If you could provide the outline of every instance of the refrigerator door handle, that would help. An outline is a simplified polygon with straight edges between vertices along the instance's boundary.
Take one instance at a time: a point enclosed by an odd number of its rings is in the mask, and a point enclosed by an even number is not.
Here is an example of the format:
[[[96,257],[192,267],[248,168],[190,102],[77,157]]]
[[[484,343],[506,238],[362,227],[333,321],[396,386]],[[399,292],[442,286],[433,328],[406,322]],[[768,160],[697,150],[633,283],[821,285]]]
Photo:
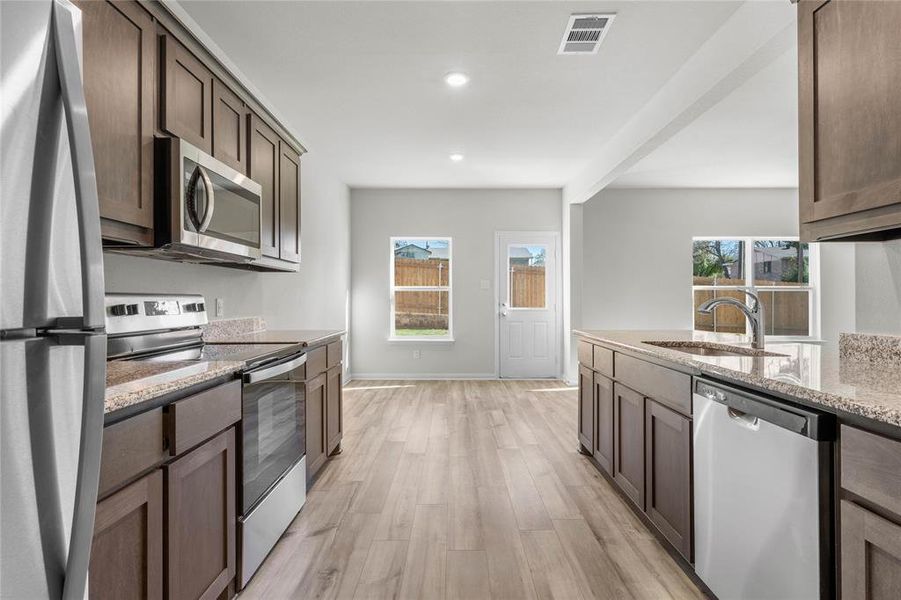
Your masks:
[[[59,328],[75,328],[89,330],[101,330],[105,325],[104,298],[104,277],[98,191],[86,103],[81,72],[76,25],[76,12],[81,12],[66,0],[53,0],[52,27],[55,45],[55,55],[66,121],[74,178],[80,246],[83,307],[83,316],[78,324],[66,318],[60,319]]]
[[[83,400],[76,485],[74,497],[75,501],[62,596],[63,600],[84,600],[86,593],[97,502],[101,461],[106,381],[106,335],[70,335],[72,343],[84,345],[84,361]],[[67,335],[60,338],[65,345]]]

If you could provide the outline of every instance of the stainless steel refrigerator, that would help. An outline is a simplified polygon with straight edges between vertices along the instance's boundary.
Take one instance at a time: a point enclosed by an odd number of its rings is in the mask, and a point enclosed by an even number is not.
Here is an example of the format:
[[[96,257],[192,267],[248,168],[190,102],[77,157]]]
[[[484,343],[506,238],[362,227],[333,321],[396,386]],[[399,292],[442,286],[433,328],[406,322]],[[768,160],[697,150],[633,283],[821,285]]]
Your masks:
[[[66,0],[4,1],[0,2],[0,253],[0,446],[0,598],[81,598],[85,596],[98,483],[105,388],[106,341],[103,306],[104,282],[96,179],[81,76],[81,13]]]

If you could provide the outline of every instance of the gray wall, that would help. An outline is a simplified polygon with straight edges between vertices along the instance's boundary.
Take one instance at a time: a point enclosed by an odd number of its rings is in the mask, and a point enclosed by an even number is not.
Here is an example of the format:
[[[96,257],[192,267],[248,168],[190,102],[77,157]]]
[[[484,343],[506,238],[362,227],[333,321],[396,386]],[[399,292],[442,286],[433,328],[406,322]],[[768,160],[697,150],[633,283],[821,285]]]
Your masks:
[[[225,317],[263,315],[271,328],[347,328],[350,252],[349,221],[349,189],[318,162],[315,153],[302,158],[302,261],[299,273],[258,273],[207,265],[194,265],[112,254],[105,254],[106,290],[112,292],[174,292],[203,294],[208,301],[211,315],[215,297],[225,301]]]
[[[454,377],[489,377],[496,373],[495,339],[494,258],[495,231],[532,230],[561,231],[561,190],[456,190],[354,189],[351,193],[352,278],[352,310],[351,357],[354,377]],[[399,235],[451,236],[453,240],[453,293],[454,342],[388,342],[390,238]],[[492,289],[480,289],[480,280],[490,280]],[[413,360],[413,350],[421,350],[421,358]]]
[[[797,189],[608,189],[595,196],[584,207],[584,224],[582,302],[582,327],[598,329],[688,329],[692,328],[691,267],[690,259],[692,236],[797,236]],[[835,340],[838,331],[854,330],[854,287],[848,284],[849,265],[853,263],[853,246],[845,244],[834,244],[821,250],[821,329],[823,337]]]
[[[866,333],[877,333],[901,335],[901,239],[883,243],[861,243],[856,245],[855,254],[856,276],[847,279],[847,285],[855,285],[857,291],[856,304],[857,330]]]

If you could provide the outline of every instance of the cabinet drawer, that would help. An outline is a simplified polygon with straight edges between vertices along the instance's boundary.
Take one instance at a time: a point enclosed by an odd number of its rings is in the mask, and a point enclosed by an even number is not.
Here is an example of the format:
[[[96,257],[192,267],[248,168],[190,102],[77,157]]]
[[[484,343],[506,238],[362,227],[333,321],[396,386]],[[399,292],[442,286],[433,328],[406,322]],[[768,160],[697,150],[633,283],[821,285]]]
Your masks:
[[[614,355],[613,351],[603,347],[595,345],[593,348],[593,369],[598,372],[608,377],[613,377],[614,373]]]
[[[691,376],[677,371],[622,354],[616,352],[615,359],[615,371],[617,380],[649,397],[678,411],[687,416],[691,416]]]
[[[174,456],[180,454],[222,431],[240,420],[242,407],[241,398],[242,389],[240,380],[235,380],[175,402],[167,407],[168,415],[168,431],[170,443],[170,454]]]
[[[331,369],[342,362],[343,354],[343,346],[342,341],[338,340],[327,345],[327,368]]]
[[[327,347],[321,346],[307,352],[307,360],[305,364],[305,379],[309,380],[323,373],[327,370]]]
[[[99,496],[103,497],[107,493],[133,477],[163,462],[167,456],[166,451],[162,407],[138,415],[104,428],[102,447],[102,454],[99,485]]]
[[[578,362],[588,368],[593,368],[593,345],[585,341],[578,341]]]
[[[896,514],[901,516],[901,442],[842,425],[840,443],[841,469],[841,487]]]

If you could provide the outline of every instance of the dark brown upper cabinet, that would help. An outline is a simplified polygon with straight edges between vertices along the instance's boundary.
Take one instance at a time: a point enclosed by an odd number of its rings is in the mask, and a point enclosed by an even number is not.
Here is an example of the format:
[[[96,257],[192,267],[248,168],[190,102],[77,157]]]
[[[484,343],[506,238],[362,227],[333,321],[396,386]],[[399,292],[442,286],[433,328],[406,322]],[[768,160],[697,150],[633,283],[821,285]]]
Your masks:
[[[301,200],[300,177],[300,154],[288,144],[282,140],[280,144],[279,179],[279,239],[279,258],[288,262],[299,263],[301,259]]]
[[[806,241],[834,239],[884,239],[901,236],[901,101],[901,34],[901,2],[859,2],[851,0],[801,0],[798,6],[799,81],[799,200],[801,238]]]
[[[153,244],[153,151],[155,80],[155,26],[149,14],[135,2],[118,2],[77,0],[76,5],[82,10],[84,83],[96,170],[102,233],[107,244],[146,246]]]
[[[209,154],[212,154],[212,98],[213,76],[209,69],[202,63],[171,35],[166,34],[161,37],[162,58],[161,97],[161,128],[168,133],[185,140]]]
[[[245,159],[246,147],[245,141],[246,129],[246,112],[244,104],[239,97],[218,79],[214,79],[212,90],[212,153],[214,157],[242,173],[246,173],[246,163]]]
[[[250,113],[247,120],[247,175],[262,187],[261,250],[265,257],[279,258],[279,198],[278,191],[280,152],[280,139],[271,128],[257,115]]]
[[[646,513],[660,531],[687,560],[692,561],[692,522],[691,431],[692,427],[691,420],[649,398],[645,402]]]

